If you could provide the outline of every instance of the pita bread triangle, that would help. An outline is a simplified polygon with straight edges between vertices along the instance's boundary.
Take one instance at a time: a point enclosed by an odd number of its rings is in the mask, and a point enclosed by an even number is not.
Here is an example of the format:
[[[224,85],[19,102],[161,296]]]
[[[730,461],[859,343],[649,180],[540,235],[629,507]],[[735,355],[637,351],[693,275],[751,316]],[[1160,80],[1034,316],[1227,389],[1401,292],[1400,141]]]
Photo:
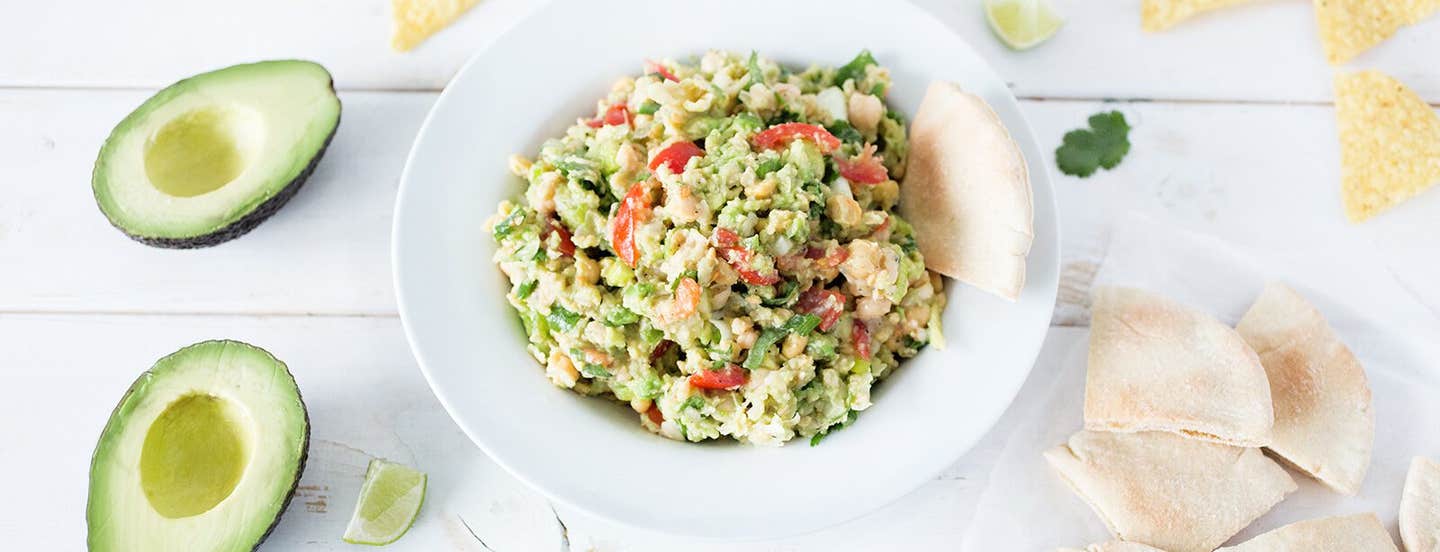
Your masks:
[[[1083,431],[1072,436],[1067,443],[1044,452],[1045,458],[1073,490],[1093,509],[1116,537],[1172,552],[1210,552],[1281,501],[1297,487],[1285,470],[1258,449],[1233,447],[1158,432],[1126,433]]]
[[[1234,330],[1207,314],[1152,293],[1132,288],[1102,287],[1094,292],[1084,411],[1086,430],[1129,432],[1164,431],[1196,439],[1238,446],[1257,447],[1270,443],[1273,417],[1269,384],[1258,357]]]
[[[1273,282],[1268,285],[1237,326],[1237,331],[1258,354],[1270,382],[1275,421],[1269,449],[1292,465],[1340,493],[1354,496],[1358,491],[1369,466],[1374,437],[1375,420],[1367,378],[1359,361],[1340,340],[1316,308],[1288,286]]]
[[[1407,550],[1413,552],[1433,552],[1440,549],[1440,464],[1428,458],[1417,457],[1412,460],[1405,482],[1399,512],[1399,527],[1402,540]]]
[[[1026,160],[993,109],[980,98],[948,82],[932,82],[912,123],[905,180],[900,187],[899,210],[915,230],[917,242],[928,268],[988,292],[1014,301],[1024,286],[1026,261],[1033,239],[1032,196]]]
[[[1293,523],[1260,535],[1236,546],[1220,548],[1215,552],[1398,552],[1393,540],[1378,518],[1372,513],[1326,518]]]

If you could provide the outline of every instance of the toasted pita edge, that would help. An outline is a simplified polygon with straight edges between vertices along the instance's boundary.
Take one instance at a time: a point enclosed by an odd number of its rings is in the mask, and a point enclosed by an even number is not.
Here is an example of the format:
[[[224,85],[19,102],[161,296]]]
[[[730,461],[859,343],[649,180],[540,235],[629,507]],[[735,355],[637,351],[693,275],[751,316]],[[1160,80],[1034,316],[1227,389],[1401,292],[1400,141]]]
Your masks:
[[[1216,552],[1398,552],[1393,540],[1377,516],[1372,513],[1322,518],[1292,523],[1262,534],[1235,546],[1218,548]]]
[[[1406,477],[1399,509],[1398,523],[1402,541],[1407,551],[1426,552],[1440,549],[1440,464],[1429,458],[1416,456],[1412,461]]]
[[[1083,549],[1065,548],[1061,548],[1056,552],[1165,552],[1161,550],[1141,543],[1129,542],[1116,540],[1102,543],[1092,544]]]
[[[1268,445],[1272,440],[1273,416],[1269,384],[1258,356],[1233,329],[1203,311],[1148,291],[1130,287],[1100,286],[1093,291],[1091,335],[1085,394],[1084,425],[1087,430],[1129,433],[1161,431],[1197,440],[1239,447],[1253,448]],[[1112,322],[1104,317],[1115,317],[1114,322],[1138,334],[1142,332],[1120,318],[1121,314],[1110,311],[1119,307],[1118,302],[1157,312],[1162,324],[1187,325],[1191,327],[1174,327],[1175,335],[1160,336],[1165,339],[1184,339],[1193,337],[1202,329],[1218,338],[1217,349],[1225,351],[1226,365],[1214,369],[1250,372],[1248,388],[1217,390],[1209,399],[1213,410],[1233,409],[1237,405],[1266,403],[1265,413],[1259,418],[1223,425],[1215,421],[1228,416],[1212,416],[1210,420],[1199,416],[1150,412],[1139,402],[1110,399],[1127,393],[1113,388],[1112,382],[1133,380],[1125,372],[1140,370],[1149,371],[1152,367],[1130,366],[1097,368],[1096,353],[1114,345],[1103,341],[1109,336],[1098,331]],[[1159,385],[1157,389],[1145,390],[1161,397],[1148,402],[1154,405],[1165,404],[1164,394],[1179,392],[1180,385]],[[1185,345],[1163,344],[1160,346],[1187,349]],[[1108,373],[1120,369],[1121,375]]]
[[[1283,283],[1270,282],[1236,326],[1236,330],[1258,354],[1270,384],[1276,428],[1267,449],[1288,465],[1305,473],[1335,491],[1351,497],[1357,493],[1368,469],[1374,441],[1374,412],[1371,406],[1371,393],[1363,366],[1339,338],[1318,309],[1297,292]],[[1322,377],[1315,377],[1317,368],[1326,370]],[[1325,389],[1316,388],[1317,383],[1330,384]],[[1300,412],[1302,406],[1313,411]]]
[[[1033,202],[1027,162],[996,112],[978,96],[965,92],[955,83],[932,82],[911,125],[909,162],[900,192],[900,211],[913,228],[927,268],[1013,302],[1024,287],[1027,256],[1033,242]]]
[[[1083,490],[1094,485],[1097,491],[1107,492],[1116,488],[1114,466],[1093,466],[1085,459],[1095,457],[1105,458],[1115,441],[1103,441],[1085,446],[1087,440],[1121,438],[1118,434],[1085,430],[1072,435],[1067,441],[1044,452],[1043,456],[1066,485],[1091,508],[1117,539],[1153,539],[1145,534],[1183,528],[1185,535],[1171,533],[1163,538],[1169,541],[1165,546],[1178,552],[1195,552],[1211,550],[1271,509],[1297,488],[1294,481],[1284,469],[1256,449],[1235,447],[1189,440],[1162,432],[1123,436],[1127,441],[1121,447],[1148,449],[1136,452],[1143,455],[1158,444],[1163,448],[1199,453],[1209,461],[1216,461],[1214,453],[1225,452],[1217,463],[1229,464],[1234,473],[1245,477],[1252,492],[1228,495],[1241,498],[1240,502],[1216,504],[1215,508],[1234,515],[1216,517],[1214,512],[1189,511],[1185,514],[1204,517],[1203,530],[1184,524],[1177,526],[1174,518],[1162,523],[1143,513],[1129,512],[1143,505],[1127,503],[1119,507],[1120,520],[1108,517],[1105,505]],[[1153,473],[1167,469],[1143,458],[1126,458],[1141,461],[1142,472]],[[1129,528],[1142,534],[1127,534],[1117,521],[1125,521]],[[1126,497],[1135,497],[1134,492],[1126,492]],[[1195,462],[1188,456],[1182,462]],[[1239,456],[1230,458],[1230,450]],[[1172,511],[1167,514],[1173,517],[1177,514]],[[1152,498],[1157,503],[1164,500]]]

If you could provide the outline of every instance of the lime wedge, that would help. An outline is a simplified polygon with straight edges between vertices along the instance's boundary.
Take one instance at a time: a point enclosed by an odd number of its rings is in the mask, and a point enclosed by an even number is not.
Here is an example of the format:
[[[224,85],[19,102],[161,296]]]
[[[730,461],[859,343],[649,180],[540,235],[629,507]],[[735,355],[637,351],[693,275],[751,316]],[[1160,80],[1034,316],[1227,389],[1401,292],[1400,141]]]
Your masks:
[[[989,23],[993,31],[1006,45],[1015,50],[1023,50],[1031,48],[1045,41],[1055,34],[1063,25],[1063,21],[1047,0],[986,0],[984,5]]]
[[[425,474],[403,465],[373,458],[369,464],[356,508],[343,537],[346,543],[370,545],[384,545],[396,541],[413,525],[424,499],[427,479]]]

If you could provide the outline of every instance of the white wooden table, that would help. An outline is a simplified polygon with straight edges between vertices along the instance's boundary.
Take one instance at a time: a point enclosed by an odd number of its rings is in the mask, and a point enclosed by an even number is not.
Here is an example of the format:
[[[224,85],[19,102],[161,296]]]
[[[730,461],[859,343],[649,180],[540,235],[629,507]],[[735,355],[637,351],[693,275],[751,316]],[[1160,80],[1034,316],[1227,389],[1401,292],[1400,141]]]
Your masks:
[[[531,0],[487,0],[453,28],[408,55],[389,52],[386,0],[258,0],[224,3],[159,0],[116,2],[55,0],[9,4],[0,15],[0,372],[6,375],[0,411],[0,550],[78,550],[84,548],[84,505],[90,452],[110,410],[133,378],[159,357],[193,341],[224,336],[267,347],[291,366],[307,399],[313,424],[311,455],[299,494],[264,550],[351,550],[339,540],[370,456],[384,456],[429,471],[433,488],[420,520],[396,550],[534,550],[949,550],[957,547],[1005,432],[1005,421],[973,452],[913,494],[860,520],[804,537],[743,544],[704,543],[632,530],[555,506],[499,469],[465,439],[433,398],[407,349],[396,314],[388,260],[388,238],[394,190],[409,145],[440,88],[466,58],[535,7]],[[1053,151],[1063,134],[1099,110],[1121,109],[1134,125],[1132,153],[1118,169],[1084,180],[1054,175],[1063,219],[1065,284],[1042,364],[1084,336],[1086,277],[1103,258],[1110,220],[1137,211],[1280,258],[1322,255],[1355,259],[1355,272],[1316,276],[1352,282],[1360,297],[1376,282],[1404,291],[1379,304],[1407,305],[1404,316],[1440,317],[1440,193],[1431,193],[1362,227],[1345,224],[1338,202],[1338,164],[1330,78],[1317,41],[1308,1],[1296,0],[1236,8],[1154,36],[1138,31],[1138,0],[1055,0],[1070,22],[1054,40],[1029,53],[1010,53],[991,37],[975,0],[921,1],[966,38],[1012,83],[1045,150]],[[344,105],[344,123],[309,185],[280,214],[240,240],[202,251],[165,251],[134,244],[109,226],[93,204],[88,178],[97,148],[115,122],[155,90],[183,76],[242,61],[292,57],[315,59],[333,71]],[[1440,20],[1409,29],[1351,65],[1385,69],[1433,102],[1440,102]]]

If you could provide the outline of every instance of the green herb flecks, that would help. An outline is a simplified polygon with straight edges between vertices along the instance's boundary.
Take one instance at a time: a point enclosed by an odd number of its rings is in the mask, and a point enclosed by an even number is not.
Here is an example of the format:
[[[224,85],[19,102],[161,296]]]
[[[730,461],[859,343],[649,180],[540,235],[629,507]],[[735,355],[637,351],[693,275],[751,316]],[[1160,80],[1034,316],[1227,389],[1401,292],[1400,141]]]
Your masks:
[[[854,423],[860,411],[850,410],[838,423],[823,429],[812,437],[810,441],[810,446],[816,446],[829,434],[845,428]]]
[[[551,327],[557,328],[564,332],[569,332],[575,329],[581,319],[581,315],[568,310],[558,304],[551,306],[550,313],[545,317]]]
[[[866,67],[877,64],[876,60],[868,50],[862,50],[859,54],[848,63],[837,70],[832,84],[841,85],[848,80],[853,79],[858,80],[864,76]]]

